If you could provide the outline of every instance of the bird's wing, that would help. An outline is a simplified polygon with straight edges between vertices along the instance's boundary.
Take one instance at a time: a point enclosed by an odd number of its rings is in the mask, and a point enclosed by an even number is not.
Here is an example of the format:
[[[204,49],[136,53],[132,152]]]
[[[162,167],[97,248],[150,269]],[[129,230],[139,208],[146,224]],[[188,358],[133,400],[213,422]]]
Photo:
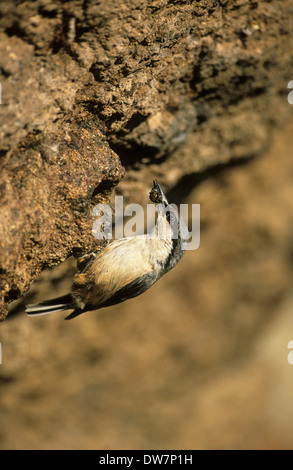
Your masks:
[[[146,285],[147,281],[156,277],[156,273],[153,272],[153,267],[145,250],[145,241],[137,237],[134,243],[129,243],[129,240],[123,239],[115,241],[107,246],[95,260],[86,273],[76,275],[74,278],[73,297],[81,297],[87,309],[96,309],[106,305],[111,305],[122,301],[122,295],[124,300],[135,296],[147,289]]]
[[[112,295],[107,301],[100,305],[100,308],[115,305],[119,303],[135,297],[142,294],[152,286],[157,280],[156,276],[154,272],[151,272],[139,277],[130,282],[124,286],[119,290]]]

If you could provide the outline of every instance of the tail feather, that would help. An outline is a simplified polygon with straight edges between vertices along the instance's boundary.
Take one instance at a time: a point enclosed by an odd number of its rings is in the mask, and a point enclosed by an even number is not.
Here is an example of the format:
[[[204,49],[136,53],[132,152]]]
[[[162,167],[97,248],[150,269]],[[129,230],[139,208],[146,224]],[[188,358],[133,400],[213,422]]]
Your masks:
[[[66,317],[65,316],[65,320],[70,320],[74,318],[75,318],[81,314],[85,312],[84,311],[78,308],[76,308],[73,312]]]
[[[33,316],[49,314],[55,312],[73,309],[75,308],[71,294],[68,294],[63,296],[42,302],[36,304],[26,305],[26,312],[29,316]]]

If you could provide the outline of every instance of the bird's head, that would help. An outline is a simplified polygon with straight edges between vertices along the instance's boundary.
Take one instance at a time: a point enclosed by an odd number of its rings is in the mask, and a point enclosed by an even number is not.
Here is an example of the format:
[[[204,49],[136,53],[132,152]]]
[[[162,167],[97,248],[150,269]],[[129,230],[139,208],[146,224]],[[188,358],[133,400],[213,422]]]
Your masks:
[[[153,182],[153,187],[150,192],[149,195],[150,200],[155,203],[162,203],[166,208],[169,204],[168,201],[161,186],[156,179]]]
[[[174,239],[178,239],[179,235],[179,231],[178,227],[179,221],[178,207],[174,204],[169,204],[165,194],[159,182],[155,179],[153,182],[153,187],[149,194],[150,200],[154,203],[158,205],[157,233],[160,233],[159,237],[164,239],[169,237]]]

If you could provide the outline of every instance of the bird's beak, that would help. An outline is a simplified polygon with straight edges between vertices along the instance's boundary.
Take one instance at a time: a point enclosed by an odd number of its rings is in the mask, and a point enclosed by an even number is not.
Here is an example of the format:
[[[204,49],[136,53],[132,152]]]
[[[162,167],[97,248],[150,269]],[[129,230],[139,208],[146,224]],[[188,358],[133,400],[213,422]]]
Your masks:
[[[160,203],[162,203],[166,206],[170,205],[169,204],[164,192],[161,186],[157,180],[155,179],[153,182],[154,186],[153,190],[154,189],[159,193],[159,197]]]

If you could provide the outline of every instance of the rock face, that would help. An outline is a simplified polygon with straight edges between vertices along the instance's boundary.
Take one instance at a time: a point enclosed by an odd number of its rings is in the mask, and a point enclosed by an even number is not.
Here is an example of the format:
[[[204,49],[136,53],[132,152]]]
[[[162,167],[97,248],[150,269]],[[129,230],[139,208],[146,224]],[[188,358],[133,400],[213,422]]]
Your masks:
[[[0,80],[1,84],[0,127],[0,318],[5,319],[11,301],[16,300],[0,330],[3,353],[0,382],[7,392],[1,399],[0,448],[181,448],[291,447],[292,424],[290,396],[290,382],[286,350],[290,332],[292,236],[292,107],[288,103],[288,83],[292,78],[292,0],[178,1],[159,0],[53,1],[42,0],[22,2],[0,2]],[[23,313],[23,295],[31,288],[26,301],[37,301],[67,292],[76,266],[69,256],[96,247],[91,234],[91,208],[98,202],[109,201],[114,189],[129,202],[146,203],[152,178],[157,177],[173,202],[201,203],[201,248],[188,256],[148,294],[120,306],[67,323],[59,315],[28,322]],[[16,430],[21,437],[17,444],[14,440]]]
[[[27,290],[33,280],[42,269],[63,261],[74,251],[89,251],[95,247],[95,240],[92,236],[91,208],[93,204],[105,199],[110,190],[119,180],[123,172],[119,159],[104,142],[102,133],[88,126],[62,123],[62,128],[55,134],[31,133],[9,152],[2,164],[1,185],[1,265],[2,317],[7,310],[4,304],[16,299]],[[97,194],[99,187],[101,191]]]
[[[161,174],[165,183],[172,187],[183,177],[229,161],[254,156],[265,148],[273,126],[287,118],[279,99],[285,89],[288,68],[291,60],[289,3],[243,1],[219,3],[211,0],[196,2],[181,2],[155,1],[151,2],[111,0],[107,2],[28,2],[18,5],[7,1],[0,6],[2,93],[0,143],[1,167],[1,200],[5,207],[2,217],[1,267],[2,317],[7,313],[6,303],[22,295],[42,268],[63,260],[76,248],[88,249],[87,229],[79,226],[90,217],[91,195],[102,191],[100,184],[110,189],[122,178],[123,171],[118,160],[106,145],[104,135],[127,167],[140,167],[140,176],[144,181],[152,178],[144,168]]]

